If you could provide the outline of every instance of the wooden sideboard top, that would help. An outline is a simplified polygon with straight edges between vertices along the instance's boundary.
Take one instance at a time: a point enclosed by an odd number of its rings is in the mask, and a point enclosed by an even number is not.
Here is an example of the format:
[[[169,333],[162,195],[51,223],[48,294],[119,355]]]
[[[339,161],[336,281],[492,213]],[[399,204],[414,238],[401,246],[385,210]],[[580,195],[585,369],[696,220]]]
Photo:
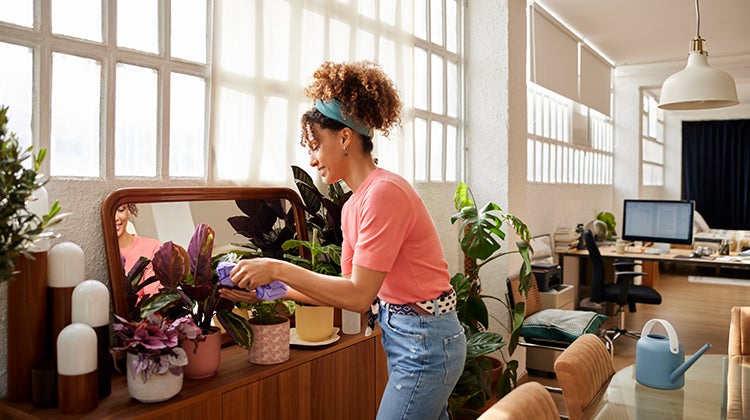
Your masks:
[[[4,399],[0,400],[0,418],[75,418],[79,417],[96,418],[125,418],[152,417],[171,412],[197,403],[204,399],[212,398],[225,392],[263,379],[314,360],[369,340],[380,339],[380,332],[378,328],[371,336],[367,337],[362,333],[355,335],[342,335],[339,340],[328,345],[311,347],[292,346],[289,360],[283,363],[271,365],[257,365],[249,363],[246,359],[247,351],[235,345],[222,348],[221,364],[216,374],[210,378],[200,379],[185,379],[181,392],[170,400],[160,403],[141,403],[131,398],[128,392],[125,374],[115,373],[112,379],[112,394],[100,400],[98,406],[95,410],[79,416],[62,415],[56,408],[48,409],[38,409],[29,402],[23,403],[12,403]]]

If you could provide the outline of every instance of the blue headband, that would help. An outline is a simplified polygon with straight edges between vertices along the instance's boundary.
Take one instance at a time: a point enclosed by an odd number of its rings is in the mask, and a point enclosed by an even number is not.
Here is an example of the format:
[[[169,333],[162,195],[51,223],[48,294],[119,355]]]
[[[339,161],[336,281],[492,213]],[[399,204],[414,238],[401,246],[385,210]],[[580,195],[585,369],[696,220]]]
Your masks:
[[[327,102],[317,98],[313,107],[325,116],[341,123],[361,134],[372,138],[373,133],[371,128],[357,122],[350,114],[345,117],[342,112],[342,103],[335,99],[331,99]]]

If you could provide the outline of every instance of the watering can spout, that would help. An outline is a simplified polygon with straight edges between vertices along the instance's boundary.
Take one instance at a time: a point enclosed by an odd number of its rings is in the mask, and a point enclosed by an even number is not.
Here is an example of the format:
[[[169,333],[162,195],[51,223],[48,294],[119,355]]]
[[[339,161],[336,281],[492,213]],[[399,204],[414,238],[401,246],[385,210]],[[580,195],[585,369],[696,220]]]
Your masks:
[[[670,382],[674,382],[684,374],[688,368],[690,368],[698,358],[704,354],[712,346],[709,342],[701,348],[693,355],[681,365],[672,372],[669,377]]]

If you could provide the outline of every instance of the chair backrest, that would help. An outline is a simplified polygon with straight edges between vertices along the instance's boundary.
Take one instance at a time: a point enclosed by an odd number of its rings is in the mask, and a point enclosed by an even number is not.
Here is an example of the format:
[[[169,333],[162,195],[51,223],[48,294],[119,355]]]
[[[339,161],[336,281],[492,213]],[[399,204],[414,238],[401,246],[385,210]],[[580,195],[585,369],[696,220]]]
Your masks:
[[[601,303],[604,298],[604,288],[606,272],[603,260],[597,244],[591,230],[585,229],[583,232],[584,239],[592,266],[592,283],[591,300],[597,303]]]
[[[588,406],[592,403],[599,392],[605,387],[615,372],[613,362],[603,342],[595,334],[583,334],[562,352],[555,362],[554,368],[565,402],[569,418],[573,420],[580,419]]]
[[[528,291],[528,296],[524,297],[522,293],[518,289],[520,284],[520,280],[517,276],[507,278],[506,282],[507,286],[509,299],[508,300],[511,307],[515,306],[515,302],[525,302],[525,317],[527,317],[542,310],[541,297],[535,278],[531,278],[531,286]]]
[[[553,398],[545,387],[538,382],[527,382],[520,385],[507,394],[482,414],[478,419],[485,420],[560,420],[559,412]]]
[[[750,307],[746,306],[741,307],[732,307],[731,312],[729,334],[728,354],[731,356],[738,355],[750,355]]]

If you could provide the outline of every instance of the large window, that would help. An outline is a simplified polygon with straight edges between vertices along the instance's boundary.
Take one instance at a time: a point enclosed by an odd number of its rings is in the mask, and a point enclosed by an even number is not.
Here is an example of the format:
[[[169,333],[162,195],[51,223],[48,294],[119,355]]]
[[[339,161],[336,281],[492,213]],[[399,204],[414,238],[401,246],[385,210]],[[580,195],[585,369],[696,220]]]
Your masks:
[[[527,92],[527,118],[528,122],[527,153],[527,181],[554,184],[582,184],[611,185],[613,181],[613,122],[611,117],[612,91],[612,65],[537,3],[530,3],[527,12],[528,33]]]
[[[205,178],[209,87],[210,0],[151,0],[127,1],[79,0],[74,8],[64,0],[27,1],[4,2],[0,16],[0,49],[5,57],[13,57],[3,67],[0,88],[0,100],[11,108],[11,129],[17,132],[24,143],[49,148],[49,172],[52,176],[86,178],[136,177],[159,178]]]
[[[378,63],[397,85],[405,103],[403,129],[392,131],[390,140],[376,136],[375,153],[381,166],[419,181],[453,181],[458,178],[461,146],[461,0],[345,0],[329,1],[253,0],[80,0],[73,9],[63,0],[20,0],[3,2],[0,18],[0,51],[7,64],[0,71],[0,102],[10,106],[10,127],[25,144],[48,148],[51,175],[58,177],[93,178],[199,179],[211,182],[255,182],[276,184],[290,181],[289,164],[308,165],[307,152],[298,145],[300,116],[311,104],[302,91],[317,67],[325,60],[344,61],[367,59]]]
[[[642,186],[664,186],[664,111],[658,108],[658,101],[657,97],[653,92],[646,90],[641,90],[641,144]]]

